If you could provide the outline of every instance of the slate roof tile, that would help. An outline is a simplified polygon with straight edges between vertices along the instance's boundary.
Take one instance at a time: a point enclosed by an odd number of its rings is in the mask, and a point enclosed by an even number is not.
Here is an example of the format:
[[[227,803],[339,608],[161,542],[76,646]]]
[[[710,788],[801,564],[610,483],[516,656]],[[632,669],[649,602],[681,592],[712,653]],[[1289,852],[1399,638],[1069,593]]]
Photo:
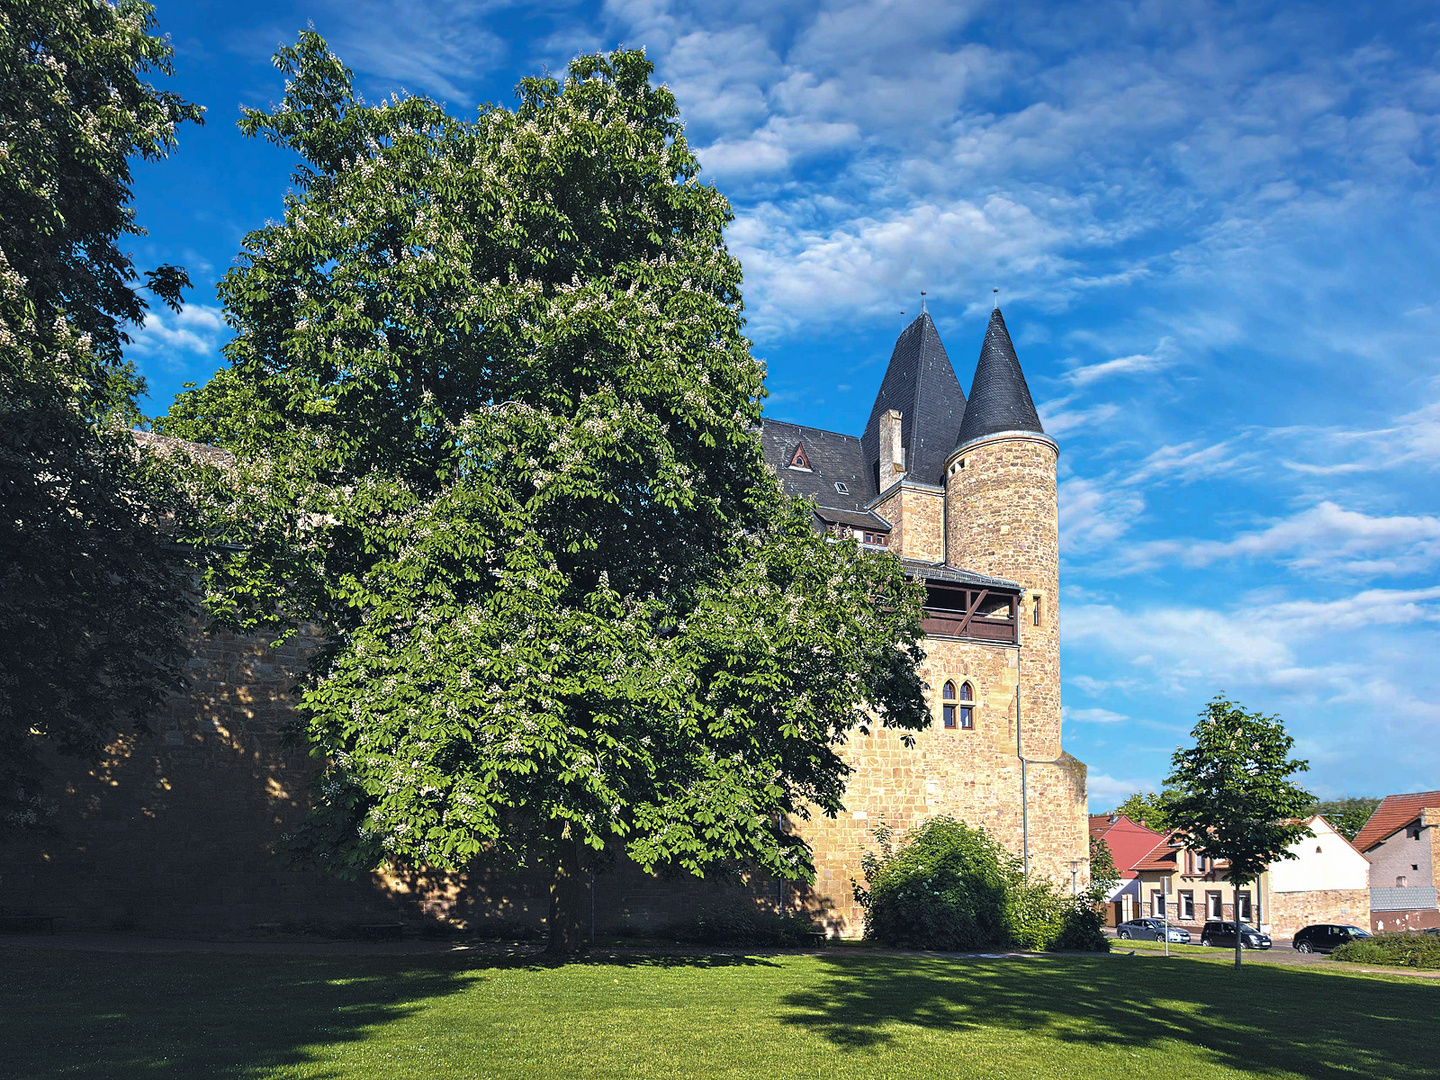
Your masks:
[[[902,413],[901,426],[907,479],[942,486],[946,459],[953,448],[966,408],[966,399],[932,319],[924,312],[899,335],[862,436],[865,464],[872,478],[872,487],[878,486],[879,442],[878,421],[883,413],[894,408]]]
[[[1410,794],[1391,795],[1384,798],[1353,841],[1353,846],[1363,852],[1387,839],[1397,831],[1419,818],[1424,809],[1440,808],[1440,790]]]
[[[963,418],[954,447],[962,446],[985,436],[1008,431],[1027,431],[1043,434],[1043,429],[1001,312],[997,307],[992,311]]]

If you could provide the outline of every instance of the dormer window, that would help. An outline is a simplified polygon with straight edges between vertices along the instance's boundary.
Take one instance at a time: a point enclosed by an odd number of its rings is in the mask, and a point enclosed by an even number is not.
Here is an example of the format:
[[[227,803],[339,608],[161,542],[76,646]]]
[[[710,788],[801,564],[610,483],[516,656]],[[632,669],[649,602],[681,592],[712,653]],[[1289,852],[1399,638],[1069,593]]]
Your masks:
[[[847,485],[842,482],[835,482],[834,487],[837,493],[843,495],[848,495],[849,491]]]
[[[792,455],[789,467],[795,469],[799,469],[811,471],[811,466],[802,444],[797,443]]]
[[[888,538],[887,534],[867,531],[863,531],[863,543],[876,546],[888,546]]]

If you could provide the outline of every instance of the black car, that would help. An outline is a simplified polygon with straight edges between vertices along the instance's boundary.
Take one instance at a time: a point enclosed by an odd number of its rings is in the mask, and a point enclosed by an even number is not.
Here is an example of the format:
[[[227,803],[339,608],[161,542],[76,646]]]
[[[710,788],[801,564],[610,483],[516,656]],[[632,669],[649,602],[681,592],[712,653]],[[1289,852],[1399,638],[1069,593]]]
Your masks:
[[[1328,953],[1351,941],[1369,938],[1371,934],[1358,926],[1338,924],[1315,924],[1303,928],[1294,935],[1292,946],[1296,951],[1305,952]]]
[[[1159,920],[1151,918],[1140,918],[1117,925],[1117,937],[1124,940],[1132,939],[1162,941],[1166,940],[1166,925]],[[1190,933],[1182,927],[1168,926],[1168,937],[1170,942],[1179,943],[1188,943],[1192,940]]]
[[[1238,926],[1235,921],[1208,920],[1202,929],[1200,945],[1205,946],[1235,947]],[[1239,924],[1240,943],[1242,948],[1259,949],[1270,949],[1272,945],[1270,936],[1259,931],[1243,921]]]

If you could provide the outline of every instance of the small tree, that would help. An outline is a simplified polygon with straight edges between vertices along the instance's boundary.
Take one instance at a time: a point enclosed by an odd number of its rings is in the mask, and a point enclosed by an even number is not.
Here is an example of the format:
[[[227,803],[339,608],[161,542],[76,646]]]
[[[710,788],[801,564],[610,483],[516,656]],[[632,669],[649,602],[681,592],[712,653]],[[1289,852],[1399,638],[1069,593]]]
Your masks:
[[[1114,862],[1111,850],[1103,837],[1092,836],[1090,840],[1090,865],[1091,889],[1102,898],[1107,897],[1123,877]]]
[[[1308,762],[1288,757],[1294,742],[1278,719],[1247,711],[1218,695],[1208,706],[1192,731],[1193,747],[1177,749],[1166,785],[1175,792],[1168,809],[1171,826],[1189,848],[1211,859],[1225,860],[1229,866],[1224,876],[1234,889],[1236,922],[1238,931],[1240,887],[1253,881],[1274,861],[1297,857],[1287,849],[1295,841],[1312,833],[1300,818],[1314,802],[1313,796],[1289,780],[1295,772],[1308,770]],[[1241,966],[1242,936],[1237,932],[1235,964]]]

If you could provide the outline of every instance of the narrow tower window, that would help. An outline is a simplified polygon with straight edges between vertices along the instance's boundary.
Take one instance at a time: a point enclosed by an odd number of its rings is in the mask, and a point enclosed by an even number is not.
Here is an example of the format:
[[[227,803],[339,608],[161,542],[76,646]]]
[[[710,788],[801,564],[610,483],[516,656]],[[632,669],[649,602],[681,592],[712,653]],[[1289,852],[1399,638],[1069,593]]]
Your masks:
[[[1041,625],[1042,611],[1042,602],[1041,597],[1037,595],[1033,600],[1032,621],[1033,625],[1037,627]]]
[[[973,729],[974,725],[974,695],[972,685],[968,682],[962,682],[960,689],[959,726],[963,729]]]
[[[955,684],[951,681],[947,681],[944,685],[942,692],[944,703],[942,708],[944,729],[954,729],[957,725],[955,698],[956,694]]]

